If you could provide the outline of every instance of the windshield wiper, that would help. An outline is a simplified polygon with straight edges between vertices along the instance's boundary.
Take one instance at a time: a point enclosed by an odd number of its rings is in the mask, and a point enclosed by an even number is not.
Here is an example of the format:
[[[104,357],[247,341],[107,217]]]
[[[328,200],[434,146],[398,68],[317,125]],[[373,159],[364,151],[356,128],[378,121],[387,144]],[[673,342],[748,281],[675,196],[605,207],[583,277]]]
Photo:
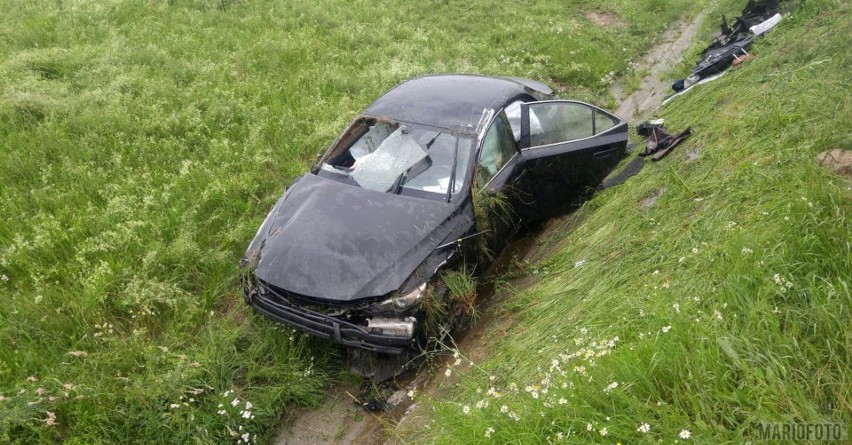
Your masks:
[[[459,139],[457,136],[456,138],[454,150],[453,162],[451,172],[448,188],[446,200],[449,203],[451,200],[452,194],[454,193],[456,172],[458,160],[458,153]]]

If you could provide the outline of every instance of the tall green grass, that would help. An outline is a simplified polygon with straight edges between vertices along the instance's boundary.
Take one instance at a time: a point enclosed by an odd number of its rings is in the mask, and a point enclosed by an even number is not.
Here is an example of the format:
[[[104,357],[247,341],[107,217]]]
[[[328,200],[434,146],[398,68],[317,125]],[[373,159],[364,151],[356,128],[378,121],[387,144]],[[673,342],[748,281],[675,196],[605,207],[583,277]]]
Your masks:
[[[483,348],[488,357],[472,366],[460,365],[459,386],[442,391],[430,402],[435,411],[419,439],[425,443],[655,443],[660,442],[741,443],[758,440],[757,425],[763,422],[852,422],[852,221],[852,182],[817,165],[815,154],[836,147],[849,149],[852,139],[849,131],[852,54],[847,40],[852,30],[847,2],[801,2],[796,12],[752,48],[757,58],[672,102],[661,114],[673,131],[692,126],[696,133],[664,160],[650,165],[624,185],[603,192],[539,241],[544,257],[527,270],[537,282],[507,298],[497,310],[504,318],[482,336],[487,338],[506,333]]]
[[[237,442],[246,431],[264,438],[294,406],[316,403],[328,378],[340,370],[340,350],[279,328],[245,309],[239,294],[237,263],[263,217],[283,190],[360,110],[384,91],[406,78],[425,73],[456,72],[524,76],[555,83],[569,96],[594,100],[662,28],[695,5],[685,0],[506,3],[442,1],[398,2],[176,0],[167,2],[109,1],[0,1],[0,227],[0,441],[26,443],[58,441],[87,444],[120,442],[205,443]],[[620,23],[607,27],[594,26],[586,16],[591,11],[614,13]]]

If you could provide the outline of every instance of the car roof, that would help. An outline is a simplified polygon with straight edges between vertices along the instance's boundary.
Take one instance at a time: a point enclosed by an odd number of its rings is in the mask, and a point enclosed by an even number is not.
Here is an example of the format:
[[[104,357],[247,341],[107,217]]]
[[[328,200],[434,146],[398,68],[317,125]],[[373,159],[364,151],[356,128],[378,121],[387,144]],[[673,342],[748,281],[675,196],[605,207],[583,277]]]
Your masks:
[[[510,100],[520,95],[529,94],[521,82],[513,79],[470,75],[446,74],[420,77],[409,80],[393,88],[370,105],[365,112],[366,115],[387,117],[397,121],[427,125],[454,130],[475,131],[484,109],[500,108]]]

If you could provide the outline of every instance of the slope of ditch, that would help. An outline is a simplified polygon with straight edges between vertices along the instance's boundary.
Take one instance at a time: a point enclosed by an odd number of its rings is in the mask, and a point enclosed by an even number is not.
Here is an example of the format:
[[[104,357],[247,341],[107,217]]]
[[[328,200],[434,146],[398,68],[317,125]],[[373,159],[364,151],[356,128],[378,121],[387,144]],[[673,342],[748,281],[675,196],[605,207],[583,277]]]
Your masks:
[[[453,376],[444,374],[455,358],[445,354],[429,361],[427,366],[399,378],[396,390],[391,397],[394,407],[386,412],[368,412],[361,408],[357,399],[358,385],[350,383],[340,384],[329,389],[326,399],[317,408],[299,410],[294,415],[289,425],[280,432],[274,443],[278,445],[300,445],[404,443],[404,434],[425,419],[418,411],[417,398],[453,385]],[[620,104],[615,113],[632,123],[651,114],[670,91],[670,80],[663,78],[664,74],[683,59],[684,53],[692,44],[706,16],[706,10],[702,10],[694,18],[677,22],[660,36],[657,43],[640,60],[638,69],[647,72],[638,89],[628,93],[617,82],[610,91]],[[470,329],[457,335],[456,346],[474,363],[482,357],[498,336],[489,335],[496,331],[510,331],[514,320],[510,314],[496,311],[496,303],[510,296],[509,289],[525,287],[531,278],[506,273],[508,286],[502,286],[503,291],[495,293],[492,287],[478,289],[479,297],[483,302],[479,309],[481,316]],[[532,262],[542,257],[547,248],[542,242],[553,229],[563,232],[573,216],[569,215],[553,220],[515,240],[493,267],[499,269]]]

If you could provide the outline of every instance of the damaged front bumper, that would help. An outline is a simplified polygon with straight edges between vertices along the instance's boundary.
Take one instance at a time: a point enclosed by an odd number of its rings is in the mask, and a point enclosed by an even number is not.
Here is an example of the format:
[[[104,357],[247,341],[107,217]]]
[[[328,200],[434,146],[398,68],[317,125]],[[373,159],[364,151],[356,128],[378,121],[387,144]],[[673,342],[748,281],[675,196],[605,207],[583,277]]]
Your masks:
[[[358,348],[385,354],[400,354],[409,350],[415,346],[414,334],[417,320],[413,317],[374,317],[365,319],[367,325],[361,325],[305,308],[298,304],[291,302],[289,298],[271,287],[260,284],[243,287],[246,302],[255,308],[258,312],[275,321],[315,336],[331,340],[348,347]]]

